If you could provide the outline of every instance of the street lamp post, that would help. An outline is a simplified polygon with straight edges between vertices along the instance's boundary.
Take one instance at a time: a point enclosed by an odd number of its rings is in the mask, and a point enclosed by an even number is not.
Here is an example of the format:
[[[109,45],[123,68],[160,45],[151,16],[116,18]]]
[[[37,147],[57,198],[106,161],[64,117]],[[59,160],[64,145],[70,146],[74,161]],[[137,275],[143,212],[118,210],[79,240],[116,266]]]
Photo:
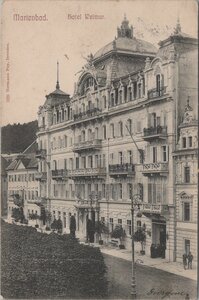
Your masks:
[[[131,234],[132,236],[132,274],[131,287],[131,291],[132,299],[136,299],[137,294],[136,283],[136,275],[135,264],[134,247],[134,206],[137,206],[139,209],[141,198],[140,194],[136,194],[132,196],[131,197],[131,208],[132,222],[131,226],[132,230]]]

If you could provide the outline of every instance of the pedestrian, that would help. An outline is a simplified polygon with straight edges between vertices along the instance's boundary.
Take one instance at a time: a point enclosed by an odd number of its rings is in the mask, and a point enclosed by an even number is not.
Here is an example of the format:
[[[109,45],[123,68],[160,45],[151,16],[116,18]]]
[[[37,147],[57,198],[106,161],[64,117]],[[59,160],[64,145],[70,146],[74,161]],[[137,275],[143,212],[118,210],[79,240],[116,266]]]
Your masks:
[[[187,257],[188,259],[188,269],[192,269],[192,266],[193,256],[191,252],[190,251]]]
[[[187,255],[185,252],[183,255],[183,265],[185,270],[186,270],[187,262]]]

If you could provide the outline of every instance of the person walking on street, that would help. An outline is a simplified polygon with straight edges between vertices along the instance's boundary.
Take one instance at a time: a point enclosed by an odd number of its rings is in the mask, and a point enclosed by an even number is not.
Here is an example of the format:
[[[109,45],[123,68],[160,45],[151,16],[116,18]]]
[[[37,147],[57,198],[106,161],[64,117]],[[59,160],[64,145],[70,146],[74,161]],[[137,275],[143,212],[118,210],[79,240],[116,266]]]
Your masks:
[[[185,252],[183,255],[183,265],[185,270],[186,270],[187,262],[187,255]]]
[[[188,269],[192,269],[192,266],[193,256],[191,252],[190,251],[187,257],[188,259]]]

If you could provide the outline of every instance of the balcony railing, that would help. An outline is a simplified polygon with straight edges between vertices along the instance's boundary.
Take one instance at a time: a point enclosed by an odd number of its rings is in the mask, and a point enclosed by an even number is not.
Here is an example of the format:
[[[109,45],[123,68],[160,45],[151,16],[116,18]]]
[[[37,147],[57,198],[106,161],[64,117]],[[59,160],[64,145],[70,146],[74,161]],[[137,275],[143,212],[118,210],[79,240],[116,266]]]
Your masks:
[[[47,201],[46,197],[36,196],[38,197],[36,197],[33,199],[28,199],[27,202],[31,204],[44,205],[45,205]]]
[[[157,214],[161,215],[168,214],[169,210],[168,205],[164,204],[157,204],[145,203],[147,204],[142,204],[140,208],[140,209],[142,213],[151,214]]]
[[[166,88],[165,86],[163,87],[159,90],[156,89],[158,88],[155,88],[148,90],[148,99],[151,99],[163,96],[165,93],[166,95]]]
[[[52,179],[56,180],[61,179],[67,179],[68,177],[68,171],[65,169],[60,169],[58,170],[52,170]]]
[[[47,172],[39,172],[35,174],[35,179],[41,181],[46,181],[47,179]]]
[[[156,138],[161,139],[165,139],[167,135],[167,127],[165,126],[161,126],[159,125],[155,127],[144,128],[143,133],[144,134],[143,137],[144,140],[149,140],[158,139]]]
[[[147,163],[143,164],[143,172],[142,170],[143,175],[149,176],[153,174],[157,174],[157,173],[161,175],[161,174],[166,175],[164,174],[168,172],[168,163],[162,162],[159,162],[155,163]]]
[[[97,208],[99,206],[98,201],[95,201],[78,199],[77,201],[76,199],[76,202],[75,207],[81,209],[93,208]]]
[[[105,176],[106,174],[106,168],[83,168],[85,169],[80,169],[68,170],[68,176],[73,178],[78,177],[92,177]]]
[[[86,112],[81,112],[77,114],[74,114],[74,121],[82,120],[88,118],[98,115],[102,110],[98,108],[92,108],[85,111]]]
[[[135,172],[135,168],[133,164],[125,163],[127,164],[117,164],[109,165],[109,175],[113,177],[116,176],[126,176],[130,175],[129,176],[134,174]]]
[[[39,149],[41,150],[37,150],[36,153],[36,158],[43,159],[45,159],[46,155],[46,149]]]
[[[102,140],[100,139],[93,139],[93,140],[78,142],[80,143],[75,143],[73,149],[74,152],[79,152],[90,149],[96,149],[96,150],[101,148],[102,144]]]

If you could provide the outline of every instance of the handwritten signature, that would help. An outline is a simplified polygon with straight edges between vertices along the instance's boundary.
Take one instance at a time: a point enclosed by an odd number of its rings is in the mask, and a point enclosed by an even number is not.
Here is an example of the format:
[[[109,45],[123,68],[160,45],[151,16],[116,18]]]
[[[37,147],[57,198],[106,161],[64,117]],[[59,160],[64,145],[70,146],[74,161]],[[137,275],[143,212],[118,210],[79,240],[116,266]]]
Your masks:
[[[188,294],[183,291],[167,291],[162,289],[160,290],[155,290],[155,288],[153,288],[146,294],[149,295],[160,296],[157,298],[162,299],[163,299],[167,297],[175,296],[179,295],[180,296],[188,296]],[[189,299],[188,297],[187,299]],[[159,298],[160,297],[162,298]]]

